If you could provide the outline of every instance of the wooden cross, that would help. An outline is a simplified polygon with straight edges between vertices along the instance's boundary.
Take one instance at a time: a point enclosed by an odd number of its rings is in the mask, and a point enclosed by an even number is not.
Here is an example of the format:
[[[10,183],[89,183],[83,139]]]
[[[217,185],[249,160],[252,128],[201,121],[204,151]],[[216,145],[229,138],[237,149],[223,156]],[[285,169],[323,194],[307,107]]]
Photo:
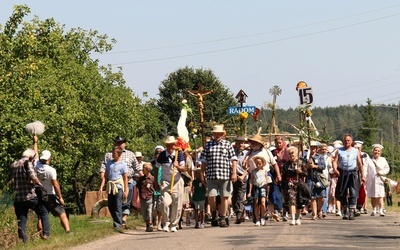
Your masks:
[[[200,116],[200,121],[202,136],[202,145],[204,148],[205,144],[204,123],[204,111],[203,96],[207,95],[213,92],[212,90],[203,90],[202,85],[200,82],[198,85],[198,90],[188,90],[188,93],[192,95],[197,97],[199,114]]]

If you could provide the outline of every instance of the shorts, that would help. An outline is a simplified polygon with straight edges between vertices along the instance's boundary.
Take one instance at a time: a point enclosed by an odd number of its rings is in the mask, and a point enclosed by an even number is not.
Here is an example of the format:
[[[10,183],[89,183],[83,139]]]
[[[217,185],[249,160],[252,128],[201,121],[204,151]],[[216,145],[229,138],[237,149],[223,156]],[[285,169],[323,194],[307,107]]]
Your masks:
[[[203,201],[193,201],[194,207],[195,210],[199,210],[200,212],[205,211],[205,200],[201,200]]]
[[[222,197],[229,197],[231,194],[233,190],[232,180],[226,180],[210,179],[212,180],[207,180],[208,196],[209,197],[215,197],[219,195]]]
[[[161,195],[153,195],[153,212],[161,212]]]
[[[54,215],[52,216],[58,217],[62,214],[65,213],[65,209],[64,208],[59,202],[59,198],[55,195],[48,194],[48,200],[45,204],[46,209]]]
[[[258,199],[261,198],[267,197],[267,195],[266,186],[260,187],[254,186],[254,198]]]

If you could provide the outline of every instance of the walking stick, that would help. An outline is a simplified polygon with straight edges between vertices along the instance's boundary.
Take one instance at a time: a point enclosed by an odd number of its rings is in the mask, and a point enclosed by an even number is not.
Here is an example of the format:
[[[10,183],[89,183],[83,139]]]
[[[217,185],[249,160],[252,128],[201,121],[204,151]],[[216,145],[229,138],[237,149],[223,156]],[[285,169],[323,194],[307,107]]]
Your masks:
[[[170,194],[172,194],[173,190],[175,175],[175,163],[176,163],[178,159],[178,154],[179,152],[176,148],[175,152],[175,156],[173,164],[173,168],[172,177],[170,185]]]

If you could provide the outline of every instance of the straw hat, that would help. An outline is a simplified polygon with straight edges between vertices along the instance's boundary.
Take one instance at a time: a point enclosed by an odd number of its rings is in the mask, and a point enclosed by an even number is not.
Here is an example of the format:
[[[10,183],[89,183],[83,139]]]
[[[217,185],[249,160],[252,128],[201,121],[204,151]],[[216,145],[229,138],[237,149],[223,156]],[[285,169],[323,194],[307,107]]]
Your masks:
[[[138,151],[137,150],[134,154],[136,158],[141,157],[143,157],[142,153]]]
[[[263,166],[267,165],[266,164],[266,159],[262,156],[254,156],[252,159],[254,163],[255,163],[257,159],[260,159],[262,162]]]
[[[260,143],[260,144],[264,145],[264,141],[262,137],[263,136],[258,135],[260,134],[257,134],[253,135],[253,137],[249,138],[248,137],[248,141],[252,142],[251,141]]]
[[[213,128],[212,133],[223,133],[225,132],[224,127],[224,125],[220,124],[222,125],[214,125]]]
[[[164,143],[167,144],[174,144],[178,141],[177,140],[174,136],[171,136],[167,137],[167,138]]]

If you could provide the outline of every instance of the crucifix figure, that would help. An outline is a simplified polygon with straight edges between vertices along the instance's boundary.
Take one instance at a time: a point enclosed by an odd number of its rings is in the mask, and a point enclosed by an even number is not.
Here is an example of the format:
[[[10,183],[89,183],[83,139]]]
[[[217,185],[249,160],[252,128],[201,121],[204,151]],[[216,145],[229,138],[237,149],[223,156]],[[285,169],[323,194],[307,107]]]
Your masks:
[[[202,145],[204,148],[205,144],[204,125],[204,111],[203,96],[207,95],[213,92],[211,91],[213,90],[203,90],[202,85],[200,82],[198,85],[198,90],[188,90],[188,93],[192,95],[197,97],[199,114],[200,116],[200,122],[202,134]]]

